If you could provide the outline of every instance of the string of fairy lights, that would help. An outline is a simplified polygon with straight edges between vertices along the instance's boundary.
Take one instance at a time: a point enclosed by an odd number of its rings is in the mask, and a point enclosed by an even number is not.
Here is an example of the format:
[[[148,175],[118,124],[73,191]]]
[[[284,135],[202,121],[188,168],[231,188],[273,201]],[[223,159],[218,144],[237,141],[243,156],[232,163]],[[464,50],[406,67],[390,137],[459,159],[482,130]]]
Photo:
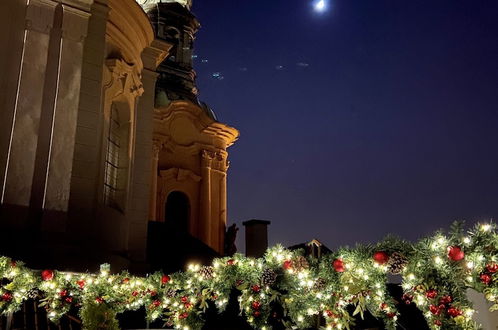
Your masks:
[[[145,308],[147,321],[162,320],[168,325],[185,330],[202,328],[205,322],[205,313],[210,308],[216,308],[221,314],[230,303],[238,303],[242,314],[250,325],[258,329],[270,329],[278,322],[289,328],[305,328],[315,326],[319,321],[328,329],[348,329],[356,317],[362,317],[366,312],[383,321],[387,329],[395,329],[399,315],[396,304],[414,304],[423,314],[431,329],[478,329],[479,325],[473,320],[474,310],[466,295],[466,289],[471,288],[484,294],[487,301],[492,303],[491,310],[498,310],[498,237],[495,224],[478,224],[469,232],[456,224],[448,234],[441,232],[413,244],[390,236],[374,245],[338,250],[319,259],[302,256],[302,251],[291,251],[278,246],[269,249],[261,259],[247,258],[241,255],[215,259],[211,266],[189,265],[186,271],[170,274],[155,273],[144,277],[133,276],[127,272],[112,274],[108,265],[103,265],[97,274],[68,273],[51,270],[35,271],[7,257],[0,257],[0,312],[6,316],[20,310],[25,301],[36,298],[46,310],[48,317],[55,322],[72,310],[78,310],[85,329],[94,329],[104,326],[109,329],[118,329],[117,314]],[[395,301],[387,291],[388,274],[400,275],[403,294],[401,301]]]

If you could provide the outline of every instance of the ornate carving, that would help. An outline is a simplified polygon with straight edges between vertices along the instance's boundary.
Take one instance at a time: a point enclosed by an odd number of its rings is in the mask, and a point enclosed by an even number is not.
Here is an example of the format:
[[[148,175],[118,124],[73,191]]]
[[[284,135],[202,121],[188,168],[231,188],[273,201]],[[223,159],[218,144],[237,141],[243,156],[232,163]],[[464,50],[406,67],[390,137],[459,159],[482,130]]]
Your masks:
[[[215,157],[215,153],[211,151],[206,150],[202,150],[201,155],[201,159],[202,167],[211,167],[212,162]]]
[[[131,94],[136,97],[142,95],[144,91],[142,82],[141,81],[141,76],[137,70],[136,66],[127,64],[124,60],[120,59],[109,59],[106,61],[106,65],[109,70],[111,74],[110,81],[103,87],[107,89],[115,85],[118,87],[115,95],[118,95],[127,92]]]
[[[195,182],[199,182],[202,178],[193,172],[187,169],[177,168],[171,168],[166,170],[161,170],[160,173],[161,178],[165,180],[171,179],[175,179],[177,181],[181,182],[190,180]]]

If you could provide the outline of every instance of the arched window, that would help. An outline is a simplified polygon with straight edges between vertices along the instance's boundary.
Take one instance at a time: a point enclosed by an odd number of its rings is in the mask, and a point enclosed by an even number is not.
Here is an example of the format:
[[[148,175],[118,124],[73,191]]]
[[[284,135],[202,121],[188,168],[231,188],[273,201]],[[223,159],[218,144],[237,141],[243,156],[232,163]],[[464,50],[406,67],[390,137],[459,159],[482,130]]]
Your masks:
[[[121,117],[117,106],[113,103],[110,111],[108,132],[107,137],[107,145],[105,161],[104,180],[104,201],[106,205],[122,211],[124,210],[124,194],[126,185],[128,156],[127,158],[128,140],[128,126]]]
[[[165,222],[174,230],[179,233],[187,233],[188,229],[190,214],[190,203],[188,197],[184,193],[177,191],[172,191],[168,196],[165,207]]]

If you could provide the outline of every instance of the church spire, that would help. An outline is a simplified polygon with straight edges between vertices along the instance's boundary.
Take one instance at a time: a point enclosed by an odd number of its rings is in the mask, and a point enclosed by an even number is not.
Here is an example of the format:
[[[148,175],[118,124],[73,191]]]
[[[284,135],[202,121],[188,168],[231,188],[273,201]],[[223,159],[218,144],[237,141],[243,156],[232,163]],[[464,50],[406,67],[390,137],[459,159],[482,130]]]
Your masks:
[[[149,16],[154,27],[157,38],[162,39],[173,45],[170,51],[169,57],[164,60],[157,69],[159,75],[156,87],[156,106],[167,106],[172,100],[189,100],[198,105],[197,93],[197,89],[195,81],[196,75],[193,69],[193,55],[195,34],[201,26],[195,16],[190,12],[189,8],[192,4],[192,0],[162,0],[161,2],[154,0],[155,4],[147,10]]]

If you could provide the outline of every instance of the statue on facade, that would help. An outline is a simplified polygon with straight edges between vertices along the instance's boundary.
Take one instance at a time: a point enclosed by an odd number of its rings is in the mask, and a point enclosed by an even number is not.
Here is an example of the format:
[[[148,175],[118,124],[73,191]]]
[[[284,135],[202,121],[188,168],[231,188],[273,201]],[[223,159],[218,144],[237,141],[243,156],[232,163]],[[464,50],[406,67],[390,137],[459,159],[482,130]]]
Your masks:
[[[224,247],[225,256],[231,256],[237,252],[237,248],[235,243],[237,235],[238,230],[239,230],[236,225],[237,224],[232,224],[227,230],[225,234]]]

